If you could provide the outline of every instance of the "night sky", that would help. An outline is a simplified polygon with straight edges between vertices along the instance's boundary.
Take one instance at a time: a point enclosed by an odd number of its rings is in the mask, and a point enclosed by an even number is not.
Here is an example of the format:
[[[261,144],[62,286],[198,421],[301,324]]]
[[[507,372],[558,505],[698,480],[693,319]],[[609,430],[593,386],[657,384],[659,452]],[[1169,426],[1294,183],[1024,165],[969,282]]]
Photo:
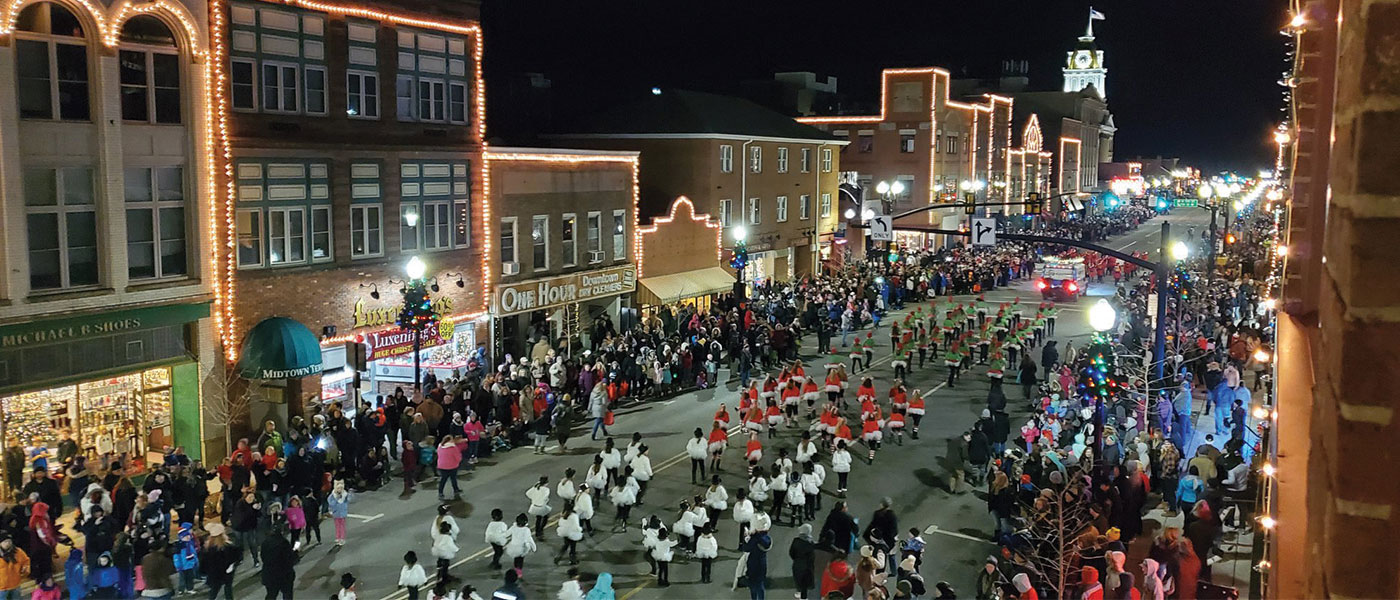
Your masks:
[[[1032,89],[1060,88],[1062,62],[1084,29],[1090,3],[1077,0],[816,0],[794,1],[752,0],[483,0],[489,123],[512,109],[506,83],[526,72],[541,72],[553,82],[554,118],[560,121],[648,91],[653,86],[735,93],[743,80],[768,79],[775,71],[809,71],[838,77],[840,91],[860,100],[877,98],[881,67],[943,66],[956,76],[995,77],[1006,58],[1030,61]],[[1276,32],[1286,20],[1285,3],[1271,0],[1100,0],[1092,4],[1108,18],[1094,23],[1098,46],[1106,52],[1109,105],[1118,125],[1115,157],[1175,155],[1208,171],[1232,168],[1252,171],[1272,164],[1271,130],[1282,116],[1282,88],[1276,84],[1284,67],[1284,37]]]

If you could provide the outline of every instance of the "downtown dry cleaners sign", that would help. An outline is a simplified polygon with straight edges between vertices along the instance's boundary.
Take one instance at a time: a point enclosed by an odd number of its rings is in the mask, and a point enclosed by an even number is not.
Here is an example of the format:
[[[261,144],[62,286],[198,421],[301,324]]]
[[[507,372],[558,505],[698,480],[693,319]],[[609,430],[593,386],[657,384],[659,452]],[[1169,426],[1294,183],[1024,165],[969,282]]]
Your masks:
[[[630,265],[516,283],[499,285],[494,295],[493,312],[498,316],[505,316],[616,295],[634,292],[636,288],[636,266]]]

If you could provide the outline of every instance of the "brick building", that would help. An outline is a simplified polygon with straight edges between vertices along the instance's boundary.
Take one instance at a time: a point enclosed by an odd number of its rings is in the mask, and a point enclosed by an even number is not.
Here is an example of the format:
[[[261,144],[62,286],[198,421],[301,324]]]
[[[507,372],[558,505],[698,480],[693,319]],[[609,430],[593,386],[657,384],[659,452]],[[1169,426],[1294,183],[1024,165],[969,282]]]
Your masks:
[[[426,263],[433,301],[444,321],[423,335],[424,367],[446,372],[465,367],[485,338],[487,232],[479,230],[485,215],[482,156],[485,108],[482,100],[480,31],[477,2],[423,0],[355,3],[237,0],[212,0],[214,61],[227,67],[216,90],[219,112],[217,151],[222,163],[212,220],[220,225],[217,263],[226,273],[219,291],[222,318],[219,334],[230,359],[241,359],[243,375],[260,382],[251,415],[280,417],[284,402],[294,415],[308,402],[346,399],[356,384],[366,393],[383,393],[413,381],[411,341],[394,327],[406,263],[414,256]],[[308,351],[293,365],[279,364],[289,353],[275,345],[285,338],[304,345],[309,332],[321,352]],[[369,361],[367,378],[357,374],[345,343],[362,342]],[[283,331],[248,334],[275,316]],[[275,377],[290,372],[304,377]]]
[[[653,218],[650,225],[638,229],[640,285],[638,292],[638,304],[644,314],[652,314],[662,307],[684,305],[692,306],[703,312],[708,310],[716,295],[732,292],[737,277],[731,270],[715,264],[716,260],[725,260],[727,256],[723,249],[723,228],[717,219],[698,211],[690,198],[682,196],[674,199],[666,216]]]
[[[866,205],[876,212],[898,213],[933,204],[962,201],[970,194],[978,202],[1006,202],[1034,190],[1049,191],[1050,154],[1042,149],[1043,134],[1037,120],[1027,118],[1013,127],[1013,101],[1005,96],[986,94],[969,103],[953,99],[949,74],[945,69],[931,68],[886,69],[882,72],[880,114],[801,117],[796,120],[820,128],[849,143],[842,151],[842,167],[861,189]],[[907,217],[909,224],[929,224],[955,230],[967,219],[963,208],[947,208]],[[879,206],[878,182],[900,182],[904,191],[886,207]],[[978,213],[1023,214],[1023,205],[978,209]],[[913,234],[904,240],[921,245],[926,243],[923,234]],[[946,243],[942,236],[932,236],[934,245]]]
[[[732,249],[734,227],[744,226],[751,260],[745,279],[750,282],[771,279],[781,281],[817,271],[831,244],[836,219],[838,151],[845,142],[747,100],[704,93],[678,90],[656,91],[648,97],[581,120],[567,133],[553,137],[574,146],[635,150],[641,152],[641,198],[638,210],[643,220],[666,215],[677,196],[688,197],[699,212],[716,216],[726,229],[724,244]]]
[[[638,152],[564,149],[492,148],[486,155],[488,184],[483,200],[490,206],[488,240],[483,247],[488,275],[493,357],[543,357],[550,348],[565,354],[591,348],[611,328],[618,331],[633,320],[632,294],[637,288],[639,249],[636,242]]]
[[[183,445],[194,458],[202,455],[206,430],[200,419],[201,374],[220,362],[209,315],[217,268],[206,259],[213,246],[206,210],[211,191],[208,134],[206,9],[203,2],[180,0],[134,6],[117,1],[5,0],[0,7],[0,155],[0,228],[4,233],[0,257],[0,440],[6,448],[55,449],[61,432],[69,431],[86,455],[126,454],[132,470],[139,470],[166,445]]]

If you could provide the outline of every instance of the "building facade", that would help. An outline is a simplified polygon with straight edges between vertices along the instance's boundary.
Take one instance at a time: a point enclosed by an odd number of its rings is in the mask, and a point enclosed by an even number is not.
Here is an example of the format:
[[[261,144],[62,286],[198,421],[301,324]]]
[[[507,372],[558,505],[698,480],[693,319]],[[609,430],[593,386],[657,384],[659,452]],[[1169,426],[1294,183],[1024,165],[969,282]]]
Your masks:
[[[202,455],[204,436],[200,399],[203,374],[219,361],[210,319],[216,269],[209,260],[211,223],[204,218],[211,193],[208,126],[211,107],[204,91],[210,74],[204,2],[170,0],[137,6],[126,2],[9,0],[0,7],[0,163],[0,224],[5,234],[0,249],[0,435],[6,448],[22,447],[32,454],[54,449],[61,435],[71,435],[87,456],[119,455],[134,472],[158,458],[165,446],[184,446],[191,456]]]
[[[732,250],[735,232],[742,226],[750,256],[745,282],[782,281],[817,272],[830,251],[835,224],[840,150],[845,142],[746,100],[696,92],[660,90],[651,96],[582,121],[569,133],[555,136],[569,144],[598,148],[637,150],[641,155],[640,212],[644,220],[666,215],[678,196],[688,197],[697,211],[714,216],[725,227],[724,245]],[[717,264],[728,263],[728,252]]]
[[[353,397],[386,393],[414,382],[412,337],[396,327],[407,261],[415,257],[425,263],[431,301],[443,319],[421,335],[419,355],[425,368],[446,373],[467,367],[487,341],[485,284],[494,274],[485,260],[490,234],[479,225],[486,219],[482,156],[485,110],[482,99],[480,26],[475,2],[364,2],[349,4],[301,1],[213,0],[214,60],[227,67],[215,89],[222,112],[217,126],[220,163],[212,215],[220,242],[214,261],[225,274],[218,291],[219,333],[228,360],[239,361],[242,376],[253,380],[258,393],[250,411],[254,421],[297,414],[312,403],[340,402],[353,411]],[[281,339],[305,340],[309,335],[316,349],[293,364],[284,349],[267,346]],[[289,330],[251,336],[262,323]],[[361,352],[367,362],[364,375],[357,368]]]
[[[1042,134],[1037,121],[1029,120],[1017,132],[1013,126],[1014,102],[1010,97],[986,93],[970,103],[950,98],[950,72],[934,67],[883,70],[880,114],[801,117],[796,120],[830,132],[834,137],[849,142],[842,151],[842,167],[859,187],[868,212],[896,214],[937,204],[968,201],[1004,203],[1022,199],[1029,191],[1049,192],[1050,153],[1042,150]],[[968,217],[964,207],[935,209],[905,218],[902,222],[957,230]],[[976,209],[977,214],[1021,215],[1026,211],[1022,203]],[[901,192],[885,201],[877,191],[880,182],[900,183]],[[910,242],[944,244],[950,241],[943,236],[928,239],[918,233]],[[850,224],[858,225],[865,218],[857,213]]]
[[[634,320],[632,297],[637,288],[639,248],[636,242],[639,156],[635,151],[565,150],[495,147],[486,154],[488,185],[484,199],[492,208],[484,261],[490,271],[489,280],[492,357],[543,358],[550,349],[567,356],[592,347],[611,331],[620,331]]]
[[[666,216],[653,218],[649,224],[638,229],[639,269],[642,275],[638,295],[638,305],[644,315],[656,314],[664,307],[675,308],[683,305],[693,307],[702,313],[708,310],[717,295],[733,291],[737,273],[714,263],[725,259],[722,236],[725,231],[720,222],[710,215],[698,212],[693,202],[683,195],[674,200]]]

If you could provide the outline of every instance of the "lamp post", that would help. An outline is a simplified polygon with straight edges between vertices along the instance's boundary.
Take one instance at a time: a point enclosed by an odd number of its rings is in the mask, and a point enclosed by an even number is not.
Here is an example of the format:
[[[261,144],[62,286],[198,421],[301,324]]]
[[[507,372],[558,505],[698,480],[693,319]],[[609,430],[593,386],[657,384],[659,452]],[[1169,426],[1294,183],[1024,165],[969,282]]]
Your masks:
[[[1217,223],[1217,207],[1208,205],[1208,207],[1211,212],[1211,222],[1209,228],[1209,242],[1207,252],[1207,285],[1209,286],[1213,281],[1213,277],[1215,266]],[[1201,200],[1207,201],[1213,196],[1213,190],[1209,183],[1202,183],[1198,188],[1198,195]]]
[[[422,333],[440,320],[440,316],[431,303],[428,293],[428,284],[425,278],[427,266],[419,257],[413,256],[405,266],[405,273],[408,277],[400,291],[403,297],[403,305],[398,317],[398,326],[413,333],[413,364],[414,390],[421,392],[421,349]]]
[[[746,297],[746,283],[745,273],[748,262],[748,255],[746,241],[747,231],[743,225],[738,225],[732,231],[734,242],[734,248],[730,263],[731,268],[735,269],[736,274],[735,295],[738,302],[743,302]]]
[[[1113,376],[1112,363],[1117,361],[1111,345],[1111,338],[1108,332],[1112,330],[1117,323],[1116,310],[1104,299],[1100,298],[1090,309],[1088,313],[1089,324],[1096,332],[1091,343],[1085,348],[1090,360],[1087,366],[1087,381],[1090,388],[1088,396],[1094,400],[1094,430],[1091,442],[1097,458],[1102,456],[1105,438],[1103,434],[1105,427],[1107,404],[1110,399],[1110,388],[1108,378]]]
[[[891,215],[893,212],[893,206],[895,198],[904,192],[904,185],[899,179],[892,182],[880,181],[876,187],[876,191],[881,195],[883,215]],[[884,272],[888,275],[891,270],[891,260],[890,255],[893,248],[893,232],[891,232],[891,240],[886,241],[884,261],[885,265]]]

